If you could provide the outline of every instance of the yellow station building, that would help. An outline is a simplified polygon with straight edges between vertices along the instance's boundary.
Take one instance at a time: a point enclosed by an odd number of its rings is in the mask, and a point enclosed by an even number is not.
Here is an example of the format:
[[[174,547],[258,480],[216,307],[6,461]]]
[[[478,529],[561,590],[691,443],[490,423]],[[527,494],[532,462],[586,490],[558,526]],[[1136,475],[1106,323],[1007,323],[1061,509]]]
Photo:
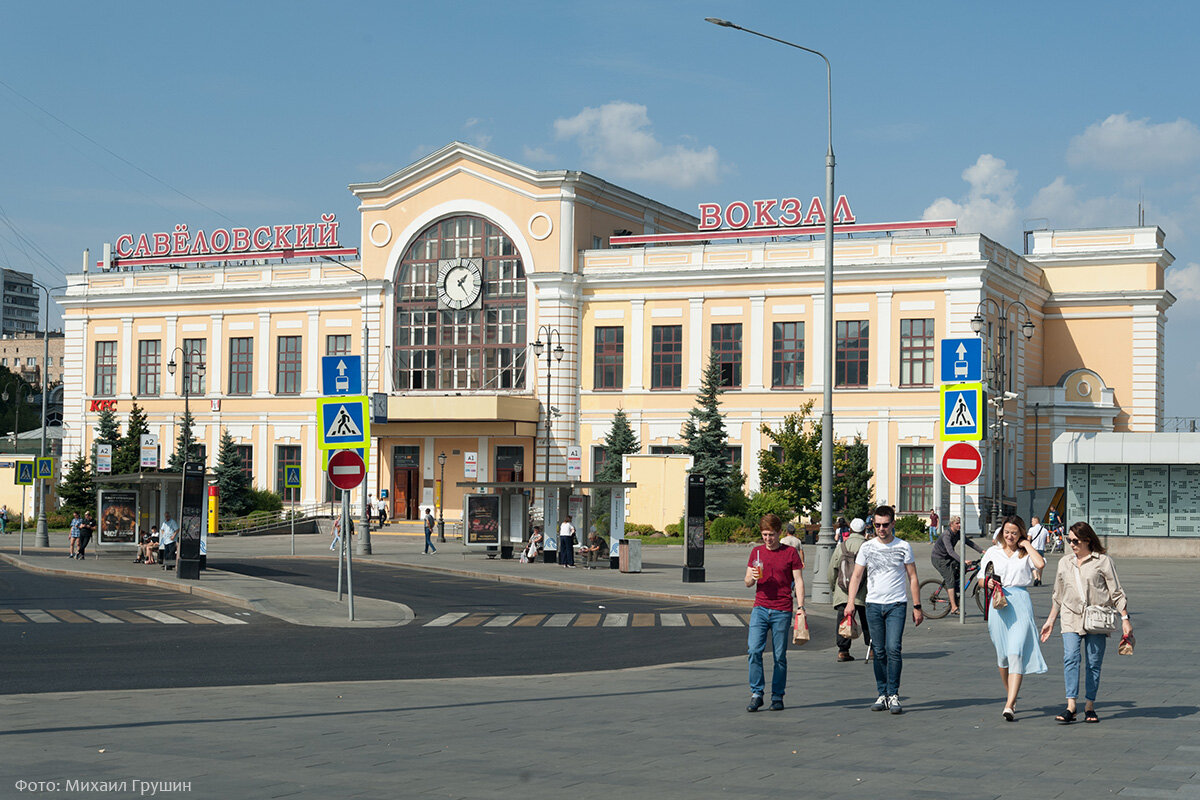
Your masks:
[[[833,313],[836,333],[834,412],[836,438],[862,437],[868,446],[877,500],[921,515],[935,506],[958,514],[957,496],[941,478],[940,339],[976,337],[971,320],[979,315],[988,366],[998,366],[1003,311],[1005,383],[1003,458],[990,446],[984,479],[968,489],[968,516],[993,503],[994,471],[1004,468],[1005,505],[1017,507],[1021,493],[1064,486],[1063,466],[1053,463],[1051,442],[1066,432],[1157,432],[1164,409],[1164,330],[1173,297],[1164,287],[1164,271],[1173,261],[1158,227],[1031,231],[1023,253],[946,226],[850,232],[836,238],[834,308],[823,304],[823,227],[801,236],[747,229],[740,238],[703,237],[700,217],[660,204],[583,172],[533,170],[463,143],[454,143],[381,181],[351,185],[361,213],[361,251],[342,265],[304,256],[300,246],[207,261],[136,260],[154,251],[130,235],[98,266],[71,276],[65,298],[65,459],[90,448],[100,404],[109,404],[123,421],[136,398],[169,454],[184,409],[183,374],[165,370],[173,354],[195,353],[206,369],[187,376],[190,408],[211,469],[222,429],[231,432],[258,486],[282,490],[285,466],[304,465],[300,502],[317,504],[333,497],[321,470],[315,402],[321,397],[320,356],[361,354],[367,332],[367,394],[375,396],[366,491],[387,498],[393,518],[414,519],[433,499],[445,452],[446,517],[458,517],[467,454],[476,453],[478,481],[566,480],[569,456],[578,452],[582,479],[593,477],[615,409],[625,409],[647,456],[671,452],[695,399],[710,352],[721,361],[730,458],[744,467],[747,491],[758,489],[757,453],[770,445],[761,432],[813,399],[819,420],[826,315]],[[680,518],[683,493],[672,469],[636,469],[639,488],[627,494],[627,520],[659,526]],[[250,241],[279,244],[279,232],[254,230]],[[670,233],[693,234],[688,242],[661,242]]]

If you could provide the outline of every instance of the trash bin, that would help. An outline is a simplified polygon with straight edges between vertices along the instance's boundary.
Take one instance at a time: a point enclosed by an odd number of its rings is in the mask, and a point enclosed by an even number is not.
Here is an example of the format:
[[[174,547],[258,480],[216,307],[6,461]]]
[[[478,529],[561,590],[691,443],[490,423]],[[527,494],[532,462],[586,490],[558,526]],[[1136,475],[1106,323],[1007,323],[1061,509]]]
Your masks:
[[[640,539],[621,539],[619,543],[619,568],[621,573],[640,573],[642,569],[642,543]]]

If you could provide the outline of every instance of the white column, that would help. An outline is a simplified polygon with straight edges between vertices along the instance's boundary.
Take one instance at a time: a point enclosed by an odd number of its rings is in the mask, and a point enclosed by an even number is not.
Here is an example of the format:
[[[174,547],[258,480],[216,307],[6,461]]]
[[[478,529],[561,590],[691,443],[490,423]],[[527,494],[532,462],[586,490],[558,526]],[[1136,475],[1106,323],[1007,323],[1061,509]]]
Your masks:
[[[270,391],[269,376],[273,350],[273,343],[270,336],[270,311],[259,311],[258,347],[256,349],[262,357],[258,359],[258,383],[256,394],[261,395],[268,395]]]
[[[875,457],[874,479],[877,498],[885,498],[887,503],[895,506],[898,501],[898,486],[891,484],[891,466],[898,457],[898,452],[893,445],[891,438],[890,421],[886,413],[875,420],[877,431],[876,439],[877,443],[877,451]]]
[[[765,316],[764,312],[765,296],[752,296],[750,300],[750,315],[749,324],[750,328],[749,345],[750,364],[748,390],[763,390],[765,323]]]
[[[213,313],[211,317],[212,333],[209,348],[206,376],[209,397],[220,397],[223,391],[223,356],[226,345],[223,330],[223,313]]]
[[[119,394],[123,396],[130,396],[133,392],[134,382],[138,367],[136,356],[133,328],[133,320],[125,317],[122,321],[122,334],[120,362],[121,366]]]
[[[306,341],[302,349],[302,355],[308,367],[303,393],[313,395],[319,394],[319,388],[321,357],[325,354],[319,334],[319,323],[320,311],[311,309],[308,313],[308,327]]]
[[[805,346],[807,362],[805,373],[807,390],[814,393],[822,393],[824,389],[823,381],[824,377],[823,363],[825,350],[824,338],[826,325],[824,319],[827,312],[824,306],[824,298],[822,293],[815,293],[810,296],[813,309],[813,321],[811,326],[806,326],[806,338],[810,340]]]
[[[694,393],[699,390],[704,371],[708,364],[707,353],[703,346],[703,298],[689,298],[688,336],[687,345],[688,379],[685,390]]]
[[[876,388],[887,389],[891,387],[891,379],[890,370],[893,352],[898,346],[898,340],[892,334],[892,291],[877,292],[877,309],[875,329],[871,336],[876,363]]]
[[[477,476],[476,480],[483,482],[489,480],[490,470],[489,466],[490,462],[490,450],[489,437],[482,436],[477,439],[476,451],[478,456],[477,463]]]
[[[645,347],[648,341],[644,335],[645,328],[644,323],[645,302],[641,298],[631,301],[629,333],[630,372],[629,391],[640,391],[644,389],[643,375]]]

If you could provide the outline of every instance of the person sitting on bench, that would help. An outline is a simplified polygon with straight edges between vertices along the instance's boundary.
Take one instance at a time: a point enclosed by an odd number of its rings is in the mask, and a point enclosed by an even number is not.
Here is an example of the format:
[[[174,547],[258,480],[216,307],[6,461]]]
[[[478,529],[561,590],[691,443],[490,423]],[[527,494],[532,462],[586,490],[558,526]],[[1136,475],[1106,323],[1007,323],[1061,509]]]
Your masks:
[[[594,530],[589,533],[587,542],[582,547],[582,555],[583,553],[586,568],[593,568],[593,564],[608,554],[608,546],[605,540],[601,537]]]

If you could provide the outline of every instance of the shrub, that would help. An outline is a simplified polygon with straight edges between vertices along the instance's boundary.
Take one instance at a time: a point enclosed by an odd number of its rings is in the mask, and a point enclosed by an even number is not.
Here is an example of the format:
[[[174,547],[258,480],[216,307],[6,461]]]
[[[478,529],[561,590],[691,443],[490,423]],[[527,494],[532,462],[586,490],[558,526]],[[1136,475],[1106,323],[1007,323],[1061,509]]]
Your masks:
[[[745,516],[745,520],[752,521],[755,527],[764,515],[775,514],[785,521],[792,519],[793,513],[786,496],[783,492],[775,489],[769,489],[752,494],[749,499],[748,510]]]
[[[250,490],[247,497],[250,511],[260,511],[277,512],[283,510],[283,501],[281,496],[270,490],[254,488]]]
[[[675,537],[682,537],[686,529],[686,517],[681,517],[679,523],[670,523],[665,526],[665,532],[668,536]]]
[[[72,514],[60,509],[50,510],[46,511],[47,529],[66,529],[70,527],[70,523],[72,518]],[[15,526],[19,529],[20,523],[20,512],[13,514],[10,509],[10,514],[8,526],[10,530]]]
[[[916,515],[905,515],[896,519],[895,524],[895,532],[896,536],[907,541],[927,541],[926,526],[924,519]]]
[[[741,518],[730,516],[723,516],[713,520],[706,534],[707,539],[714,542],[728,542],[736,532],[745,526],[745,522]]]
[[[625,528],[625,533],[627,537],[634,537],[649,536],[662,533],[651,525],[647,524],[640,524],[627,522]]]

